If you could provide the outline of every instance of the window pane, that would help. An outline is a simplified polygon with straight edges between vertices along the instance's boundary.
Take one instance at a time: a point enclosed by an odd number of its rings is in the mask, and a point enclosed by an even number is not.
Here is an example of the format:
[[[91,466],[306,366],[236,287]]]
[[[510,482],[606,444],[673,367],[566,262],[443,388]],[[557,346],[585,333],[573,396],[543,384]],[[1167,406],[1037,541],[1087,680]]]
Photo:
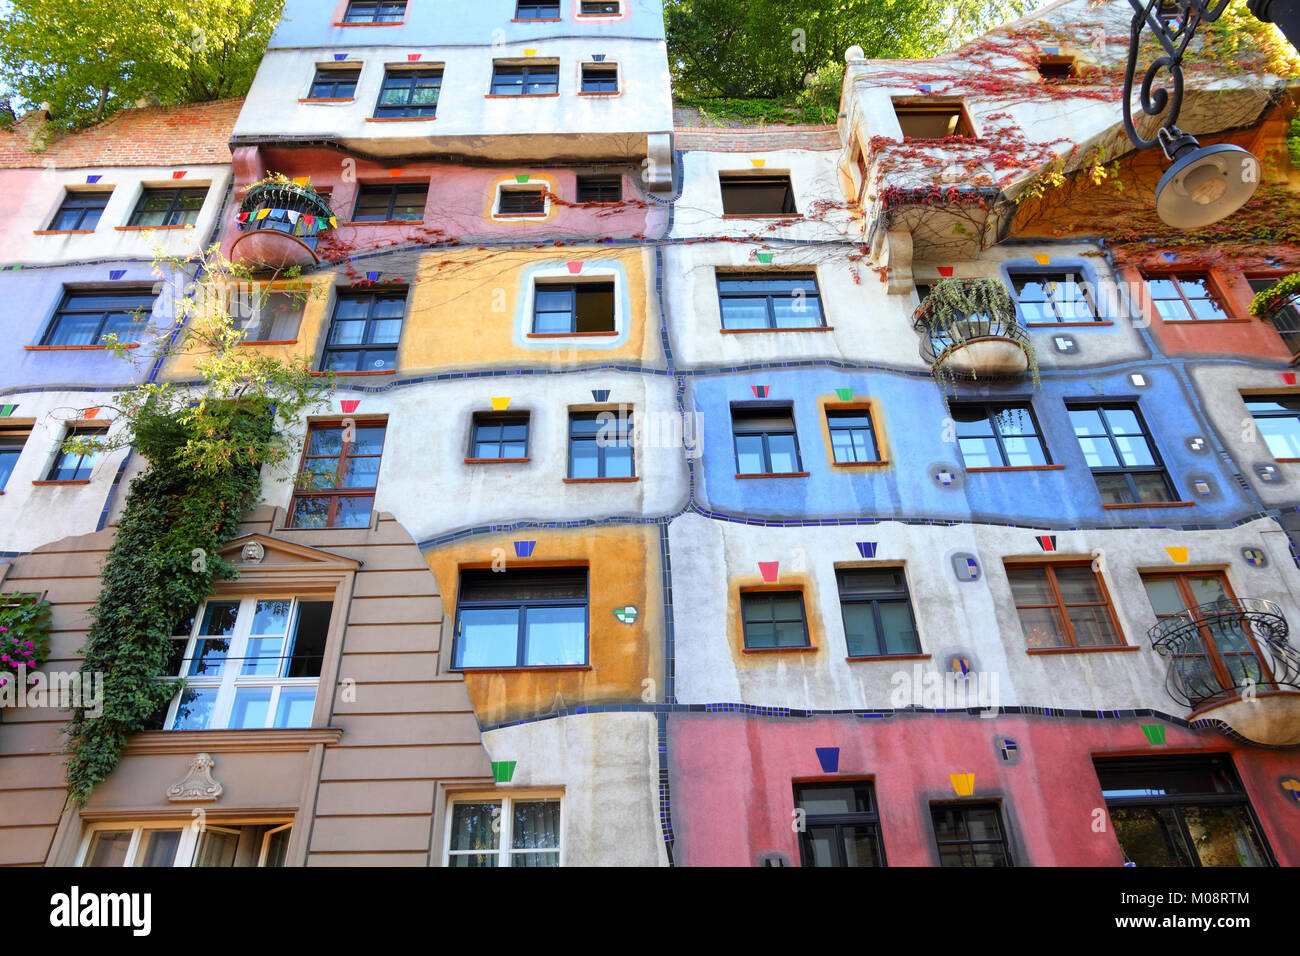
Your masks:
[[[1024,467],[1044,465],[1047,461],[1040,442],[1037,437],[1005,437],[1004,442],[1008,465],[1014,467]]]
[[[1279,417],[1256,418],[1256,425],[1270,452],[1276,458],[1300,458],[1300,417]]]
[[[300,603],[298,619],[294,637],[284,673],[285,677],[319,677],[332,613],[332,602],[310,601]]]
[[[572,440],[570,447],[570,477],[577,478],[592,478],[599,477],[599,449],[595,439]]]
[[[791,435],[770,435],[769,440],[769,448],[772,473],[790,473],[799,471],[797,447],[795,436]]]
[[[1056,607],[1032,609],[1020,609],[1018,612],[1028,648],[1046,648],[1067,646],[1064,623]]]
[[[1043,605],[1052,604],[1055,600],[1051,590],[1046,571],[1041,568],[1009,569],[1007,575],[1017,607],[1032,605]]]
[[[560,837],[560,804],[556,801],[543,801],[541,802],[515,802],[513,806],[512,849],[558,849]]]
[[[586,607],[529,607],[526,611],[525,665],[539,665],[586,664]]]
[[[183,693],[171,729],[178,730],[206,730],[210,725],[218,689],[214,687],[200,688],[188,687],[180,693]]]
[[[500,821],[501,805],[497,803],[456,803],[453,807],[451,834],[449,847],[450,851],[485,851],[490,853],[499,849],[499,831],[504,821]],[[495,857],[463,857],[451,856],[451,863],[455,866],[495,866]]]
[[[804,865],[818,867],[833,867],[837,865],[837,860],[835,854],[835,846],[838,838],[837,827],[809,827],[806,833],[804,842],[805,852]]]
[[[119,867],[124,865],[133,831],[129,830],[112,831],[102,830],[95,832],[87,858],[86,865],[94,867]]]
[[[256,603],[254,617],[251,628],[251,635],[283,635],[287,629],[292,602],[291,600],[260,600]]]
[[[1130,467],[1137,466],[1148,466],[1156,464],[1146,439],[1142,437],[1126,437],[1118,434],[1115,439],[1123,464]]]
[[[237,690],[229,724],[231,729],[250,728],[262,728],[266,726],[268,712],[272,691],[268,686],[257,688],[241,688]]]
[[[283,637],[272,637],[268,638],[250,638],[248,644],[241,672],[244,675],[279,675],[282,666],[281,654],[283,643]]]
[[[959,446],[966,468],[989,467],[999,467],[1004,464],[996,440],[992,438],[959,438]]]
[[[291,524],[296,528],[322,528],[328,525],[329,499],[321,497],[297,498],[294,503],[294,512]]]
[[[1107,608],[1100,606],[1078,607],[1068,609],[1068,613],[1074,632],[1077,644],[1081,646],[1112,645],[1120,642],[1111,622]]]
[[[1143,583],[1153,609],[1159,616],[1179,614],[1187,609],[1175,578],[1143,578]]]
[[[874,612],[872,603],[860,603],[844,604],[843,612],[849,656],[872,656],[882,653],[876,628]]]
[[[1168,483],[1163,473],[1155,472],[1156,473],[1134,474],[1132,478],[1137,488],[1138,500],[1145,502],[1157,502],[1175,500],[1169,489]]]
[[[1057,584],[1063,601],[1067,604],[1097,603],[1103,600],[1096,576],[1091,568],[1073,567],[1056,567],[1054,571]]]
[[[193,863],[194,867],[206,867],[213,868],[234,866],[239,842],[239,834],[209,828],[200,835]]]
[[[273,726],[277,728],[301,728],[310,727],[316,698],[316,687],[294,688],[285,687],[281,689]]]
[[[881,866],[883,862],[880,847],[877,828],[873,825],[858,825],[842,827],[842,836],[846,865],[852,867]]]
[[[338,499],[338,505],[334,527],[349,528],[363,528],[370,526],[371,512],[374,498],[370,497],[346,496]]]
[[[145,830],[142,835],[141,847],[137,854],[135,865],[146,867],[169,867],[174,865],[177,851],[182,834],[182,830]]]
[[[519,610],[515,609],[467,608],[460,611],[459,667],[472,667],[515,666],[518,658]]]
[[[1140,867],[1195,866],[1183,838],[1174,811],[1168,808],[1112,807],[1109,812],[1116,836],[1127,859]]]
[[[880,602],[880,612],[885,634],[886,654],[906,654],[919,652],[918,638],[912,622],[909,603],[901,601]]]

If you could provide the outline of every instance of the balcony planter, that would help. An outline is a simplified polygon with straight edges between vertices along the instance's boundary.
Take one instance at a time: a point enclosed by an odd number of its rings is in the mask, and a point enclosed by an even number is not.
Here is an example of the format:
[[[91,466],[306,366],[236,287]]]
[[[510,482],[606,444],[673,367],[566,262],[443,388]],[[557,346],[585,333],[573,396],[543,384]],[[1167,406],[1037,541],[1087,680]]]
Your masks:
[[[1014,304],[1005,286],[997,279],[958,280],[939,281],[914,313],[914,328],[922,336],[921,355],[928,362],[937,381],[945,382],[1019,379],[1032,372],[1034,384],[1038,385],[1038,371],[1030,337],[1018,321]]]
[[[1281,279],[1273,285],[1261,291],[1254,297],[1250,309],[1252,314],[1273,325],[1291,352],[1294,360],[1300,357],[1300,273],[1294,273]]]
[[[261,270],[280,271],[294,266],[305,267],[315,265],[319,260],[315,252],[320,232],[334,227],[336,221],[327,200],[310,187],[274,174],[247,187],[237,218],[240,234],[231,246],[231,261]]]
[[[1227,725],[1236,735],[1265,746],[1291,746],[1300,743],[1300,654],[1288,642],[1289,626],[1280,609],[1274,602],[1254,599],[1229,599],[1201,605],[1162,620],[1147,632],[1156,650],[1170,662],[1166,685],[1170,696],[1192,710],[1192,719],[1213,719]]]

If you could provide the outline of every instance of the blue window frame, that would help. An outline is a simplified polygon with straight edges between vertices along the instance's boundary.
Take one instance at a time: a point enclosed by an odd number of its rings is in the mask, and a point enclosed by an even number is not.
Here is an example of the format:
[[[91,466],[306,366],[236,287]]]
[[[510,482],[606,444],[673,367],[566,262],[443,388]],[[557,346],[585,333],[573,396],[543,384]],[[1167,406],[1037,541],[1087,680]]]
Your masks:
[[[16,465],[27,440],[30,435],[30,429],[10,429],[0,430],[0,492],[3,490]]]
[[[716,276],[723,329],[780,329],[821,327],[825,324],[818,285],[814,273],[721,273]]]
[[[494,68],[491,91],[495,95],[539,95],[554,94],[558,92],[558,64],[542,64],[526,66],[497,64]]]
[[[344,15],[343,23],[378,23],[401,22],[405,17],[406,0],[351,0]]]
[[[339,295],[325,348],[322,368],[338,372],[387,371],[395,368],[406,303],[406,291],[396,292],[368,293],[353,292]]]
[[[473,420],[471,445],[468,458],[483,460],[518,460],[527,458],[530,417],[527,413],[517,414],[475,413]]]
[[[375,118],[435,118],[443,74],[442,69],[406,70],[389,70],[385,75],[375,111]]]
[[[768,406],[732,405],[733,439],[738,475],[755,475],[797,474],[802,472],[797,436],[791,405]]]

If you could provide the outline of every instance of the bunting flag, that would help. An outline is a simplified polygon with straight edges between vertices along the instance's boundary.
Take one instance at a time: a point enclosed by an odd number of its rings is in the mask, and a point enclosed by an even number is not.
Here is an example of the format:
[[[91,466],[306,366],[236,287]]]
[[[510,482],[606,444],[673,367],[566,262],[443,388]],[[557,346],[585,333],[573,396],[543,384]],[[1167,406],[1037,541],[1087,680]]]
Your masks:
[[[311,214],[302,214],[302,219],[306,226],[309,229],[315,226],[316,220],[315,216]]]
[[[255,218],[258,222],[266,219],[272,210],[265,208],[258,210]]]
[[[238,214],[236,218],[239,223],[247,223],[249,219],[250,213],[245,211]]]
[[[287,210],[286,213],[291,224],[297,224],[301,216],[299,212],[291,210]]]

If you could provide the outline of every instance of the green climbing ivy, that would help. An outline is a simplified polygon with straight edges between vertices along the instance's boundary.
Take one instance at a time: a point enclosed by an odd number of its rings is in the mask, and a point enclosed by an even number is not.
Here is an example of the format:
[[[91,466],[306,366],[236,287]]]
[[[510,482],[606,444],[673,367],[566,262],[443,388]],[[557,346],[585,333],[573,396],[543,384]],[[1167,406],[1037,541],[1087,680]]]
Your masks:
[[[305,411],[322,403],[333,379],[313,377],[307,359],[286,360],[238,347],[245,335],[228,311],[230,303],[248,298],[204,294],[204,290],[249,281],[247,272],[227,262],[213,249],[199,257],[203,284],[175,297],[174,326],[159,330],[150,351],[162,358],[174,353],[194,355],[199,381],[147,383],[117,394],[115,417],[126,425],[115,437],[95,443],[99,451],[130,445],[149,465],[131,484],[116,535],[101,572],[102,589],[90,615],[92,623],[83,651],[82,673],[103,675],[103,716],[91,717],[78,708],[67,725],[67,782],[71,797],[83,807],[95,786],[115,769],[128,736],[147,727],[176,691],[176,683],[164,681],[176,625],[213,592],[215,581],[235,577],[235,568],[219,556],[219,548],[236,534],[242,515],[261,500],[261,469],[282,467],[296,453],[297,441],[289,433]],[[164,259],[157,262],[161,275],[184,275],[191,264]],[[65,444],[78,449],[95,440],[82,438]],[[174,345],[170,334],[179,327],[185,330]]]
[[[1300,294],[1300,273],[1292,273],[1254,296],[1250,309],[1251,314],[1263,318],[1268,318],[1282,306],[1295,297]]]
[[[932,374],[948,389],[954,387],[957,380],[947,360],[951,353],[971,340],[997,334],[998,328],[1009,332],[1019,327],[1014,301],[1002,280],[991,279],[943,279],[936,283],[918,310],[916,321],[917,328],[931,333],[935,330],[951,344],[936,356],[932,366]],[[1032,343],[1026,333],[1019,336],[1008,336],[1025,354],[1034,386],[1040,386],[1039,368]]]

